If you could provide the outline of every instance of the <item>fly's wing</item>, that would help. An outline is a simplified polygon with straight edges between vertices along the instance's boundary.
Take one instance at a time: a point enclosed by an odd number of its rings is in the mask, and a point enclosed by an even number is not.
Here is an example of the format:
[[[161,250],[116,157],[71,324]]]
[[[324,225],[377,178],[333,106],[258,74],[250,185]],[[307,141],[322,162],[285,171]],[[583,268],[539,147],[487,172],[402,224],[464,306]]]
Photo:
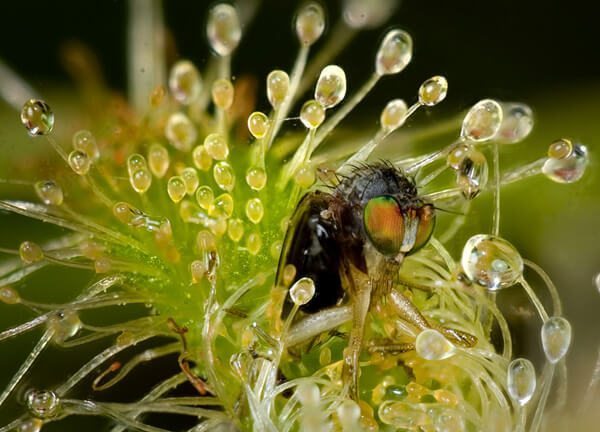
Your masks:
[[[299,309],[306,313],[314,313],[337,304],[344,296],[339,273],[341,254],[337,228],[333,220],[323,217],[322,212],[329,209],[331,195],[317,191],[305,195],[298,205],[291,219],[284,241],[276,278],[277,286],[291,286],[294,282],[303,277],[311,278],[315,282],[316,289],[314,297]],[[284,267],[291,264],[295,269],[295,275],[290,284],[285,284],[283,280]],[[282,316],[286,317],[291,309],[293,304],[288,292],[285,299]]]

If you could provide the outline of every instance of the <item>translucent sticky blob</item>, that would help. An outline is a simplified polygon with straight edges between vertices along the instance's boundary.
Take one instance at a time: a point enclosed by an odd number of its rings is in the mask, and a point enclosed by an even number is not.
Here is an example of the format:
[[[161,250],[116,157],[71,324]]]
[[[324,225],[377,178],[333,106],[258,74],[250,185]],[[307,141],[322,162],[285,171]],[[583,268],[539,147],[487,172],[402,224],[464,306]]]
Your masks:
[[[388,32],[384,38],[377,52],[376,59],[375,68],[377,75],[386,75],[399,73],[409,64],[412,58],[413,46],[413,42],[411,36],[404,31],[397,29]]]
[[[237,218],[228,220],[228,225],[227,232],[230,239],[235,242],[239,242],[244,234],[244,225],[242,220]]]
[[[510,397],[522,406],[526,405],[532,398],[536,388],[537,383],[534,366],[529,360],[522,358],[517,358],[510,363],[508,367],[507,380],[507,389]]]
[[[472,237],[467,241],[463,249],[461,261],[462,268],[469,279],[489,290],[494,291],[514,285],[522,276],[523,270],[523,262],[521,256],[512,244],[502,238],[490,235],[480,234]]]
[[[193,195],[198,187],[200,182],[199,177],[197,172],[194,168],[190,167],[186,167],[181,171],[180,175],[185,183],[186,189],[186,193],[189,195]]]
[[[269,120],[267,116],[261,112],[257,111],[250,114],[247,122],[249,131],[255,139],[260,139],[264,137],[268,130],[269,124]]]
[[[91,167],[91,160],[89,156],[85,152],[78,150],[73,150],[68,156],[68,163],[71,168],[76,174],[81,175],[86,175],[89,171]]]
[[[19,254],[22,261],[26,264],[31,264],[40,261],[44,259],[44,253],[40,246],[36,243],[29,241],[25,241],[20,244],[19,249]]]
[[[39,181],[35,183],[34,188],[36,193],[42,202],[47,205],[51,205],[60,206],[64,200],[64,196],[62,188],[55,182],[51,180],[47,180],[43,181]]]
[[[130,183],[133,189],[138,193],[142,194],[146,192],[150,187],[152,183],[152,176],[149,170],[145,168],[137,170],[130,175]]]
[[[380,116],[380,120],[381,128],[386,131],[392,131],[402,126],[406,120],[406,116],[408,108],[404,100],[400,99],[395,99],[388,102],[386,106],[382,112]]]
[[[172,67],[169,78],[169,88],[174,98],[179,102],[185,105],[187,105],[197,99],[202,88],[202,84],[199,72],[195,66],[188,60],[180,60]]]
[[[541,338],[542,344],[546,357],[550,363],[554,364],[560,361],[567,353],[570,346],[572,334],[571,326],[568,320],[559,316],[554,316],[547,320],[543,325],[541,331]]]
[[[299,186],[303,188],[307,188],[311,186],[315,183],[316,179],[316,175],[315,170],[311,165],[307,163],[302,165],[294,175],[294,180]]]
[[[203,144],[195,147],[192,153],[192,157],[195,165],[198,169],[203,171],[207,171],[212,167],[213,159],[207,151]]]
[[[303,277],[298,280],[290,287],[289,292],[290,296],[295,305],[301,306],[306,304],[313,298],[316,289],[314,281],[312,279],[307,277]]]
[[[264,215],[264,207],[262,201],[258,198],[252,198],[247,201],[245,211],[247,217],[252,223],[257,224],[261,221]]]
[[[392,0],[345,0],[343,6],[343,16],[344,20],[348,26],[355,29],[370,28],[378,27],[386,21],[399,2]]]
[[[252,167],[247,170],[246,175],[246,181],[250,188],[254,190],[258,191],[262,190],[265,186],[267,182],[267,175],[266,171],[262,168],[256,167]]]
[[[419,96],[419,101],[422,105],[431,106],[436,105],[445,99],[448,91],[448,83],[445,77],[441,76],[435,76],[428,79],[420,86],[418,94]]]
[[[351,400],[346,400],[341,403],[337,409],[337,414],[343,431],[352,431],[359,430],[359,421],[361,413],[360,408],[356,402]],[[324,362],[325,365],[330,362]]]
[[[295,395],[298,399],[302,405],[309,406],[315,406],[319,404],[321,399],[321,396],[319,388],[316,384],[306,381],[302,381],[298,386],[296,390]]]
[[[461,138],[475,142],[481,142],[494,138],[499,130],[503,120],[503,113],[502,108],[497,101],[490,99],[485,99],[477,103],[469,110],[462,123]]]
[[[44,101],[35,99],[31,99],[25,103],[21,111],[21,121],[31,136],[42,135],[46,135],[52,131],[54,124],[54,115],[49,105]]]
[[[586,147],[580,144],[573,143],[571,153],[561,158],[555,158],[551,157],[546,160],[541,170],[545,176],[554,182],[566,184],[578,181],[584,174],[589,161],[589,155]],[[551,153],[559,154],[557,143],[552,143],[555,148]]]
[[[72,139],[73,149],[81,151],[87,154],[90,159],[94,160],[94,161],[98,159],[100,155],[94,135],[88,130],[80,130],[73,135]]]
[[[523,141],[530,133],[533,128],[534,123],[533,114],[531,108],[525,104],[519,103],[502,103],[503,115],[503,120],[495,138],[499,143],[510,144],[517,143]]]
[[[233,214],[234,208],[234,200],[232,196],[228,193],[224,193],[215,198],[210,209],[210,216],[223,217],[229,218]]]
[[[159,144],[155,143],[150,146],[148,153],[148,165],[152,174],[158,178],[162,178],[166,173],[169,167],[170,163],[170,159],[168,151],[165,147]]]
[[[182,113],[173,113],[168,120],[165,129],[165,135],[173,147],[181,151],[189,151],[197,138],[197,132],[195,127],[188,117]]]
[[[457,185],[462,191],[463,196],[467,199],[471,199],[475,198],[488,182],[489,172],[487,161],[484,154],[470,147],[464,154],[458,165],[456,172],[457,178],[456,177]],[[461,156],[460,151],[452,153],[454,157]],[[456,159],[451,162],[456,162]]]
[[[317,102],[318,102],[326,109],[332,108],[341,102],[345,96],[347,87],[345,71],[341,67],[334,65],[328,65],[321,72],[316,85],[314,97]]]
[[[234,89],[233,85],[231,81],[227,79],[219,79],[213,82],[212,89],[212,98],[214,105],[223,110],[228,110],[232,106],[234,98]]]
[[[207,185],[201,185],[196,191],[196,200],[199,206],[206,210],[208,210],[213,202],[214,198],[214,193],[211,187]]]
[[[282,104],[288,94],[290,83],[289,75],[285,71],[279,70],[275,70],[270,72],[267,78],[267,96],[273,108],[276,109]]]
[[[206,29],[209,42],[213,50],[220,56],[229,56],[238,45],[242,35],[241,28],[237,11],[232,5],[226,3],[222,3],[217,5],[210,10]]]
[[[68,310],[54,312],[47,321],[48,328],[54,332],[53,341],[59,344],[61,344],[73,337],[78,333],[82,326],[78,313],[76,311]]]
[[[305,102],[301,109],[300,118],[304,126],[308,129],[314,129],[321,125],[325,118],[325,110],[321,104],[315,100],[310,100]]]
[[[222,134],[216,133],[212,133],[207,136],[204,141],[204,147],[206,151],[213,159],[218,160],[223,160],[227,158],[229,154],[229,149],[227,143],[225,139]]]
[[[28,390],[25,397],[27,407],[32,415],[40,419],[50,419],[58,413],[60,406],[60,399],[54,392],[45,390]]]
[[[213,167],[213,177],[218,186],[222,189],[226,191],[230,192],[234,189],[235,183],[235,174],[234,170],[230,164],[222,160]]]
[[[454,355],[456,350],[455,346],[442,335],[439,331],[432,329],[427,329],[421,332],[420,332],[415,341],[415,350],[420,357],[427,360],[444,360]]]
[[[183,199],[186,194],[186,186],[184,181],[182,177],[178,176],[174,176],[169,179],[167,183],[167,191],[169,196],[173,202],[178,203]]]
[[[316,3],[309,3],[298,12],[295,23],[296,33],[300,42],[305,46],[309,46],[319,39],[325,28],[325,14],[322,7]]]

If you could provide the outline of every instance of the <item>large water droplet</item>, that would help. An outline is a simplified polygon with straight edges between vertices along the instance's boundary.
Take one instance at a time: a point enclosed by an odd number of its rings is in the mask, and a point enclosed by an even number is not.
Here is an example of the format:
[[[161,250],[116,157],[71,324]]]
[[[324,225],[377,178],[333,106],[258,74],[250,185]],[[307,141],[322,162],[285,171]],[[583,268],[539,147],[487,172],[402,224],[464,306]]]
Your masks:
[[[492,291],[514,285],[521,278],[523,270],[523,262],[521,256],[512,244],[502,238],[490,235],[480,234],[472,237],[466,242],[462,253],[461,264],[467,277],[476,283]]]
[[[476,142],[486,141],[495,137],[503,120],[503,113],[502,108],[499,103],[494,100],[486,99],[477,103],[469,110],[462,123],[461,138]]]
[[[337,409],[337,412],[340,423],[344,432],[356,431],[360,430],[359,427],[359,423],[361,412],[359,405],[354,401],[350,400],[346,400],[341,403]],[[329,361],[321,364],[328,364],[331,362]]]
[[[427,329],[421,332],[420,332],[415,341],[415,350],[420,357],[429,360],[444,360],[454,355],[456,350],[455,346],[449,341],[439,332],[433,329]]]
[[[44,253],[40,246],[36,243],[29,241],[25,241],[20,244],[19,249],[19,254],[22,261],[26,264],[31,264],[40,261],[44,258]]]
[[[175,99],[182,104],[187,105],[194,101],[199,96],[202,86],[200,75],[197,69],[190,61],[184,60],[177,62],[171,69],[169,80],[169,87],[172,94]]]
[[[302,405],[309,406],[314,406],[318,405],[321,399],[320,395],[321,396],[319,388],[316,384],[308,381],[302,381],[298,386],[295,394],[298,399]]]
[[[285,71],[279,70],[275,70],[270,72],[267,78],[267,96],[273,108],[278,108],[282,104],[286,97],[289,90],[290,80],[289,75]]]
[[[577,143],[572,143],[572,150],[568,156],[561,158],[555,158],[551,157],[546,160],[542,168],[543,174],[550,179],[558,183],[572,183],[578,181],[583,175],[589,161],[588,151],[586,147]]]
[[[523,406],[530,401],[534,393],[537,383],[534,365],[528,360],[523,358],[519,358],[512,361],[508,366],[507,383],[507,389],[511,398]]]
[[[38,135],[46,135],[52,131],[54,123],[54,115],[49,105],[44,102],[43,100],[31,99],[25,103],[21,111],[21,121],[27,130],[29,134],[33,136]]]
[[[229,154],[229,148],[225,138],[222,134],[218,133],[212,133],[207,136],[204,141],[204,147],[207,153],[215,160],[223,160],[227,158]]]
[[[390,16],[392,12],[397,6],[398,2],[391,0],[345,0],[343,7],[343,16],[344,20],[348,26],[355,29],[368,28],[375,28],[381,26]]]
[[[248,129],[254,138],[259,139],[263,138],[267,132],[269,127],[269,119],[263,112],[257,111],[250,114],[247,121]]]
[[[237,47],[241,38],[241,28],[237,11],[231,4],[221,3],[212,8],[210,11],[206,30],[210,45],[215,52],[221,56],[227,56],[231,54],[233,50]]]
[[[572,333],[569,321],[562,317],[558,316],[554,316],[547,320],[543,325],[541,331],[541,338],[542,344],[546,357],[550,363],[554,364],[560,361],[566,354],[570,346]]]
[[[340,67],[336,65],[328,65],[321,72],[315,88],[315,98],[324,108],[329,109],[335,106],[341,102],[345,96],[346,92],[346,76],[344,70]]]
[[[94,161],[98,159],[100,155],[94,135],[88,130],[80,130],[73,135],[72,142],[74,150],[79,150],[87,154],[90,159],[94,160]]]
[[[231,165],[225,161],[221,161],[213,166],[213,177],[218,186],[222,189],[226,191],[230,192],[234,189],[235,183],[235,172]]]
[[[47,322],[48,328],[54,332],[53,339],[56,343],[61,344],[63,343],[77,334],[81,328],[82,324],[76,311],[68,310],[61,310],[63,311],[58,311],[51,315]]]
[[[168,150],[163,146],[157,143],[153,143],[150,147],[148,151],[148,164],[151,171],[157,178],[162,178],[166,173],[168,169],[170,164],[170,160]]]
[[[168,120],[165,129],[165,136],[176,149],[183,151],[189,151],[197,138],[197,132],[194,125],[187,116],[182,113],[173,113]]]
[[[412,58],[413,43],[410,35],[404,31],[396,29],[388,32],[384,38],[377,52],[375,70],[378,75],[386,75],[399,73],[409,64]]]
[[[321,104],[315,100],[310,100],[305,102],[301,109],[300,115],[300,119],[304,125],[308,129],[314,129],[321,125],[325,118],[325,110]]]
[[[500,127],[496,135],[495,139],[501,143],[508,144],[517,143],[523,141],[530,133],[533,128],[533,114],[530,107],[521,103],[502,103],[503,115],[503,119]]]
[[[25,397],[27,406],[31,414],[36,417],[42,419],[49,419],[56,415],[60,407],[60,399],[53,391],[37,390],[32,389],[27,392]]]
[[[289,293],[292,300],[296,305],[300,306],[304,305],[310,301],[313,297],[316,289],[314,281],[310,278],[304,277],[296,281],[293,285],[289,290]]]
[[[91,160],[87,154],[82,151],[78,150],[73,150],[68,156],[68,163],[72,170],[77,174],[82,176],[87,174],[91,167]]]

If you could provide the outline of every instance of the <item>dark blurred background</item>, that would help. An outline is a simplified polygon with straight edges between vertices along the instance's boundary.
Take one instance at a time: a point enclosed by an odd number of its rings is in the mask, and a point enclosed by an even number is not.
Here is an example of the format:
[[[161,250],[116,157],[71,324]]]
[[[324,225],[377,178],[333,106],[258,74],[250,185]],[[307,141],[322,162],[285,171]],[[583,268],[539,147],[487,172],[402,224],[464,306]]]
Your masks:
[[[371,73],[376,47],[386,26],[398,25],[410,32],[416,45],[412,64],[399,76],[385,78],[361,106],[357,119],[374,128],[378,113],[389,98],[401,97],[413,102],[418,85],[430,75],[445,74],[450,84],[448,99],[439,107],[417,114],[415,124],[431,124],[466,109],[477,100],[488,97],[527,102],[536,113],[536,128],[526,142],[502,150],[502,164],[513,165],[536,159],[544,154],[549,143],[559,136],[570,136],[588,146],[592,160],[582,181],[568,186],[555,184],[540,176],[503,190],[502,235],[515,244],[524,256],[540,264],[555,279],[565,305],[565,315],[573,322],[574,339],[569,361],[573,410],[590,379],[600,340],[600,296],[592,280],[600,270],[600,180],[597,155],[600,145],[600,26],[593,2],[578,0],[431,1],[405,0],[383,28],[363,32],[335,62],[346,68],[351,92]],[[58,55],[66,42],[76,40],[85,43],[96,54],[110,88],[126,92],[126,30],[128,10],[126,1],[32,1],[5,1],[0,8],[0,58],[43,93],[73,94],[72,85]],[[247,27],[242,43],[234,56],[233,74],[252,74],[261,80],[272,68],[290,69],[298,46],[290,23],[298,2],[269,0],[263,2],[253,22]],[[165,2],[165,18],[177,56],[190,58],[202,68],[210,57],[204,29],[207,7],[214,2],[180,0]],[[22,129],[15,112],[0,101],[0,179],[10,167],[10,155],[31,152],[35,148]],[[517,335],[519,353],[528,356],[539,354],[539,322],[532,323],[527,334]],[[473,221],[465,236],[489,229],[490,198],[482,197],[474,212]],[[1,217],[0,239],[17,239],[30,230],[25,222]],[[9,361],[10,353],[0,344],[0,362],[10,375],[20,360]],[[517,310],[524,298],[508,293],[502,300],[506,311]],[[337,20],[341,5],[336,1],[327,1],[330,23]],[[6,235],[8,222],[15,234]]]

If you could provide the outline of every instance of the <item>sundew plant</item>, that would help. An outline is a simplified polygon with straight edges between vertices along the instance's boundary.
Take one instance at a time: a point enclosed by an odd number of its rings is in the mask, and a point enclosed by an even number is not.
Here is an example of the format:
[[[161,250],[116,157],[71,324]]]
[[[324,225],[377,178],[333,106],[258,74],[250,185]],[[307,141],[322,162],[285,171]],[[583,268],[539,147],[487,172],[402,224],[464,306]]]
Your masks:
[[[296,61],[288,69],[278,64],[257,86],[266,96],[264,105],[253,95],[251,82],[232,69],[232,58],[258,6],[252,2],[214,3],[207,14],[206,38],[214,55],[202,70],[184,58],[166,66],[160,1],[132,1],[130,101],[97,92],[85,52],[73,51],[72,64],[84,78],[96,115],[87,130],[73,130],[69,141],[55,134],[52,101],[31,94],[21,79],[0,63],[1,85],[14,89],[9,100],[21,113],[8,128],[23,127],[34,144],[53,148],[51,169],[1,181],[13,189],[11,198],[0,197],[0,209],[61,228],[54,239],[23,238],[17,249],[0,243],[0,307],[22,309],[26,319],[0,331],[0,343],[31,331],[39,338],[7,382],[0,383],[0,406],[16,407],[0,431],[36,432],[71,415],[109,418],[111,431],[394,431],[548,431],[565,410],[567,396],[565,356],[571,343],[571,324],[563,317],[559,291],[541,267],[524,257],[501,233],[502,189],[540,174],[557,183],[574,183],[584,175],[589,153],[584,145],[567,137],[551,142],[537,160],[505,170],[500,162],[503,149],[525,140],[533,127],[532,109],[523,103],[483,98],[465,110],[459,122],[448,121],[442,129],[455,137],[435,152],[385,152],[380,147],[415,117],[443,102],[450,86],[444,75],[426,77],[414,94],[392,99],[382,108],[376,132],[364,139],[344,120],[382,79],[394,80],[412,61],[413,41],[409,33],[388,20],[396,6],[392,0],[344,0],[340,19],[327,18],[325,4],[300,3],[292,25],[298,40]],[[532,305],[544,355],[541,363],[514,356],[511,327],[496,300],[507,290],[522,290]],[[345,70],[334,61],[361,29],[383,27],[379,44],[373,47],[372,74],[363,84],[349,88]],[[86,272],[89,281],[72,300],[59,304],[27,298],[22,288],[35,283],[48,290],[35,275],[56,267],[65,281],[73,271]],[[57,346],[70,353],[87,345],[102,347],[60,382],[40,358]],[[144,393],[133,397],[122,389],[137,371],[153,363],[170,366],[171,376],[146,375]],[[488,232],[472,232],[472,201],[488,195],[493,207]],[[436,135],[441,127],[433,124],[405,137]],[[535,290],[523,273],[526,267],[539,285]],[[35,381],[37,369],[48,377],[42,386]],[[466,234],[457,257],[450,252]]]

